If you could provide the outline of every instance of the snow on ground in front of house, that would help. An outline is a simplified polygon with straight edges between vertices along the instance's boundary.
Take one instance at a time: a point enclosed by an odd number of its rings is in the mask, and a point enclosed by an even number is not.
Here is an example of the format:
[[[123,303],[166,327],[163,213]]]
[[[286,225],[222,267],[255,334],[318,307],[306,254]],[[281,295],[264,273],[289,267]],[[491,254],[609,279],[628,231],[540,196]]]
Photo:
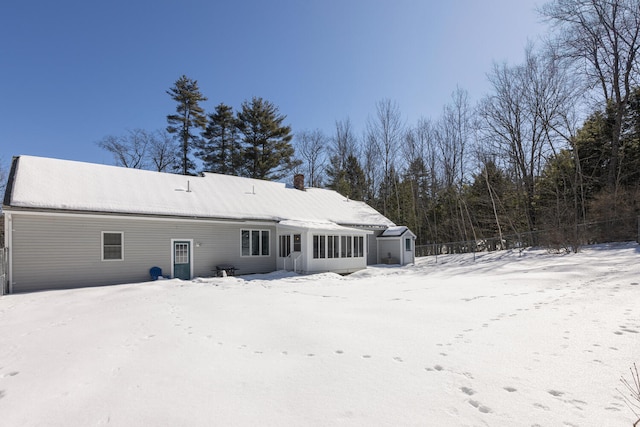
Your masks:
[[[0,424],[4,426],[56,426],[363,425],[484,426],[629,426],[636,420],[617,390],[622,390],[621,375],[630,380],[629,366],[640,361],[640,246],[630,243],[587,247],[579,254],[553,255],[541,250],[514,251],[444,256],[419,259],[414,267],[375,267],[344,277],[330,273],[304,276],[287,273],[181,281],[171,280],[107,287],[12,295],[0,297]]]

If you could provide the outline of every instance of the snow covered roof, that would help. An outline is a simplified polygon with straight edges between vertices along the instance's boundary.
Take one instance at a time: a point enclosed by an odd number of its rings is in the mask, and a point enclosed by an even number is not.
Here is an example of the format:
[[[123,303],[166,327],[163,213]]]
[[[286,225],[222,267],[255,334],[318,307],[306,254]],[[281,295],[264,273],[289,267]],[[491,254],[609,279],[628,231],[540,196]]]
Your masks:
[[[408,231],[412,234],[406,226],[392,226],[383,231],[380,237],[384,238],[385,237],[399,237],[406,233]]]
[[[278,223],[281,227],[297,229],[314,230],[320,230],[330,232],[338,232],[345,231],[352,232],[355,228],[342,226],[332,222],[307,221],[291,220],[283,220]],[[367,230],[360,230],[361,232],[370,234],[374,232]]]
[[[302,191],[282,183],[210,173],[206,173],[202,176],[188,176],[89,163],[21,155],[17,160],[5,203],[9,207],[97,212],[245,220],[269,220],[274,221],[293,220],[307,222],[333,223],[345,226],[365,226],[386,227],[395,226],[392,222],[365,203],[348,199],[333,190],[310,188]]]

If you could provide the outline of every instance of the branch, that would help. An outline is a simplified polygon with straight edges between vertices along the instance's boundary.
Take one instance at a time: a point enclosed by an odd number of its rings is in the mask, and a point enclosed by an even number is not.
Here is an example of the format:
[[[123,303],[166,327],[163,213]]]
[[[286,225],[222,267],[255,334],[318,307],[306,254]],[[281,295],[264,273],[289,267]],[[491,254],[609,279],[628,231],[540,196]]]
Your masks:
[[[638,369],[634,362],[633,367],[630,368],[632,380],[631,382],[622,376],[620,380],[627,390],[626,392],[624,392],[618,389],[617,390],[622,396],[625,402],[629,408],[638,419],[633,425],[635,427],[640,426],[640,377]]]

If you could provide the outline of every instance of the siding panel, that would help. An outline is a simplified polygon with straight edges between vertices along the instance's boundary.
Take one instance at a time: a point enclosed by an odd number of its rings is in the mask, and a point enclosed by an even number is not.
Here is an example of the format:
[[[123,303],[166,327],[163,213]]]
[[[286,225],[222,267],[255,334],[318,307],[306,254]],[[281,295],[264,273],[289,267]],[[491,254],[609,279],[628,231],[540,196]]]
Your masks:
[[[14,292],[94,286],[136,282],[149,280],[149,268],[156,265],[163,269],[163,274],[171,274],[172,239],[192,239],[194,243],[193,251],[194,275],[204,277],[213,276],[216,264],[232,264],[238,268],[240,274],[261,273],[275,270],[275,227],[259,227],[270,230],[270,257],[240,257],[240,229],[247,228],[237,224],[224,224],[207,222],[156,220],[131,218],[68,216],[24,215],[13,213],[12,279]],[[101,235],[102,231],[118,231],[124,233],[124,261],[101,261]]]

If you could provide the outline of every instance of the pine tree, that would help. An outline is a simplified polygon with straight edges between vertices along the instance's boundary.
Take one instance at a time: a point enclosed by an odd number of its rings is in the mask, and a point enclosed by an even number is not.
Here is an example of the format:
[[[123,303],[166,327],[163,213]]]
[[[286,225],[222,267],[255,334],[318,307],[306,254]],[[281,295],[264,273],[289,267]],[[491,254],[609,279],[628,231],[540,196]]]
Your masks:
[[[290,143],[292,136],[290,127],[282,124],[286,116],[279,114],[278,108],[270,102],[256,96],[250,101],[243,102],[241,111],[237,112],[237,127],[242,135],[243,166],[239,171],[241,175],[253,178],[275,180],[282,178],[293,165],[294,149]]]
[[[198,145],[199,151],[195,154],[204,162],[204,170],[206,171],[224,174],[237,174],[240,161],[240,147],[237,132],[237,122],[231,107],[221,102],[216,108],[215,113],[208,114],[208,122],[205,130],[202,134],[203,138]]]
[[[206,125],[206,117],[204,113],[204,109],[200,107],[199,102],[208,100],[201,93],[196,80],[193,80],[183,75],[175,82],[174,87],[167,91],[173,100],[177,102],[176,110],[176,114],[168,115],[167,120],[169,124],[166,131],[173,134],[178,134],[178,138],[181,145],[181,173],[187,175],[192,173],[195,166],[193,162],[189,157],[189,152],[194,145],[198,137],[192,133],[193,128],[200,128],[204,129]]]

